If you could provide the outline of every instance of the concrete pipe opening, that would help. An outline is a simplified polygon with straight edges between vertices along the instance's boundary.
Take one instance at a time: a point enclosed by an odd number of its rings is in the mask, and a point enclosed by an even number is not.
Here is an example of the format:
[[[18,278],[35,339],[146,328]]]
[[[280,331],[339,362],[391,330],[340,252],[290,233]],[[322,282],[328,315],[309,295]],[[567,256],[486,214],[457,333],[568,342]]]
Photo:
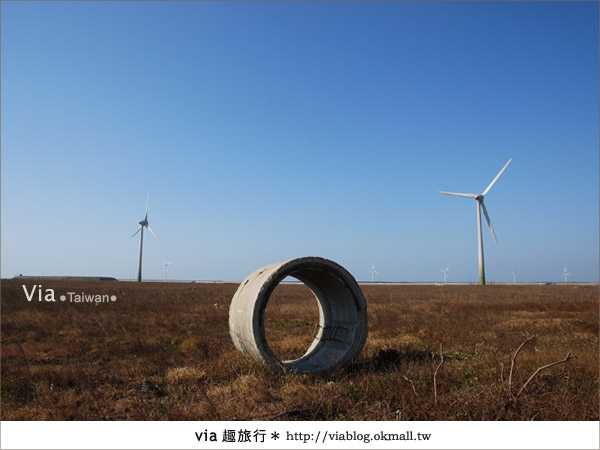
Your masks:
[[[233,297],[229,314],[230,333],[236,348],[250,357],[264,362],[276,370],[288,370],[304,373],[322,372],[335,367],[349,365],[357,358],[364,346],[368,332],[366,302],[358,284],[349,272],[335,262],[320,257],[303,257],[263,267],[250,274],[241,284]],[[266,307],[272,293],[279,283],[287,276],[291,276],[303,282],[314,294],[318,303],[319,313],[319,324],[315,338],[304,355],[294,360],[279,360],[268,345],[264,324]]]

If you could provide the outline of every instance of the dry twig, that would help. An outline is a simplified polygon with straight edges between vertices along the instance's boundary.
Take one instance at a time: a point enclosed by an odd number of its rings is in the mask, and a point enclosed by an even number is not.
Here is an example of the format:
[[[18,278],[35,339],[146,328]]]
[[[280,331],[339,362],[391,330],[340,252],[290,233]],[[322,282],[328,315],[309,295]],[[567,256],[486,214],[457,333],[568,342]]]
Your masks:
[[[303,408],[299,409],[296,409],[283,411],[279,413],[269,416],[269,420],[273,420],[283,416],[290,415],[301,414],[309,410],[307,409],[309,408]]]
[[[515,353],[511,361],[511,366],[509,374],[508,389],[509,394],[511,393],[512,385],[512,381],[514,366],[515,368],[516,359],[519,353],[524,346],[524,345],[535,338],[535,335],[532,335],[522,342],[515,352]]]
[[[528,385],[541,371],[559,364],[565,363],[574,358],[569,351],[564,359],[554,362],[538,368],[529,378],[523,385],[515,396],[514,399],[518,398]]]
[[[437,404],[437,374],[444,361],[442,344],[440,344],[440,354],[441,360],[434,373],[433,379],[434,393],[434,403]]]
[[[419,396],[419,395],[416,390],[414,385],[413,381],[406,376],[407,375],[402,375],[402,376],[405,380],[409,382],[415,395],[415,396]]]
[[[222,420],[221,416],[218,411],[214,404],[207,394],[205,389],[204,386],[200,385],[201,386],[198,386],[199,390],[202,395],[206,400],[213,412],[216,416],[218,420]]]

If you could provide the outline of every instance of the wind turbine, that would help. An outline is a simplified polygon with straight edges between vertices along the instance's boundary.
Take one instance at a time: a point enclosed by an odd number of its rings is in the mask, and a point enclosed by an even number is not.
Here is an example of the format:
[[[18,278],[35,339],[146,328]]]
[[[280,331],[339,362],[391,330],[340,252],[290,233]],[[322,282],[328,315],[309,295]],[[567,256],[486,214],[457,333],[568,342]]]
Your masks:
[[[448,282],[447,281],[447,271],[449,270],[449,266],[448,265],[445,269],[441,269],[441,270],[444,274],[444,283]]]
[[[143,232],[144,227],[148,229],[154,236],[158,241],[160,241],[158,237],[149,225],[148,218],[148,194],[147,199],[146,211],[145,216],[143,220],[139,222],[140,226],[132,236],[132,238],[139,232],[141,231],[140,238],[140,242],[139,261],[137,281],[140,282],[142,281],[142,264],[143,242],[143,236],[144,230]]]
[[[478,241],[479,271],[479,285],[485,285],[485,272],[483,250],[481,219],[481,211],[482,209],[495,242],[498,244],[496,237],[483,201],[485,196],[490,190],[510,163],[512,159],[511,157],[506,164],[482,193],[478,194],[469,194],[441,191],[437,191],[442,194],[472,198],[477,201],[477,219]]]
[[[516,275],[515,271],[510,272],[512,273],[513,277],[513,283],[516,283]]]
[[[165,280],[169,279],[168,278],[168,268],[172,262],[169,262],[163,261],[165,266]]]
[[[374,262],[372,265],[372,269],[369,271],[371,274],[371,279],[372,277],[371,282],[375,281],[374,280],[374,274],[378,274],[379,276],[379,272],[376,271],[374,266]]]
[[[567,285],[568,283],[567,277],[572,275],[568,270],[567,266],[564,266],[563,270],[564,274],[565,282]]]

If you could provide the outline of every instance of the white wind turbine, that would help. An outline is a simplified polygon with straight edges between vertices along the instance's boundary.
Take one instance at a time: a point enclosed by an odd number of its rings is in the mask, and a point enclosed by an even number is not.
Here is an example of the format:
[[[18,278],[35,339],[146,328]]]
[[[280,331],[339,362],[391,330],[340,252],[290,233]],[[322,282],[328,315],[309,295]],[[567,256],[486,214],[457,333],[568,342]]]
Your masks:
[[[139,260],[137,281],[141,283],[142,277],[142,263],[143,243],[143,239],[144,227],[148,229],[154,236],[158,241],[161,241],[149,225],[148,218],[148,193],[147,195],[147,201],[145,217],[142,221],[139,222],[140,226],[132,236],[133,237],[139,232],[141,231],[140,239],[140,243]]]
[[[563,271],[564,272],[565,284],[568,284],[568,281],[567,277],[572,275],[568,270],[567,266],[564,266]]]
[[[369,272],[371,273],[371,282],[375,281],[374,280],[374,274],[378,274],[379,276],[379,271],[378,273],[375,269],[374,263],[372,264],[372,268]]]
[[[496,244],[498,243],[485,206],[483,201],[485,196],[490,190],[510,163],[512,159],[511,157],[505,165],[488,186],[481,194],[469,194],[441,191],[437,191],[442,194],[472,198],[477,201],[477,219],[478,241],[479,269],[479,285],[485,285],[485,272],[483,250],[481,218],[481,209],[483,212]]]
[[[169,262],[163,261],[165,266],[165,280],[168,280],[168,269],[172,262]]]
[[[449,269],[449,267],[448,265],[445,269],[441,269],[441,270],[444,274],[444,283],[448,282],[447,281],[447,273]]]
[[[513,283],[516,283],[516,272],[514,271],[511,272],[513,276]]]

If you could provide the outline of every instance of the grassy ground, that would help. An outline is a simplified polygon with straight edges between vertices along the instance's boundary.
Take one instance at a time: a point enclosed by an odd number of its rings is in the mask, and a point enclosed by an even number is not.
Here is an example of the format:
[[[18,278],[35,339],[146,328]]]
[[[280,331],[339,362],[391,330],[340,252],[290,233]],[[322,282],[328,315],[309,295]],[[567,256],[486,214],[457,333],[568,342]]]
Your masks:
[[[362,286],[369,308],[369,336],[362,354],[352,367],[323,375],[280,375],[242,356],[232,345],[228,329],[228,308],[237,284],[181,284],[67,281],[40,281],[44,289],[53,287],[57,302],[27,301],[20,280],[3,280],[1,288],[1,420],[237,420],[396,420],[399,414],[405,420],[599,420],[599,364],[598,357],[599,305],[598,286]],[[318,317],[315,301],[304,285],[278,286],[266,312],[267,337],[276,354],[283,358],[299,357],[310,343]],[[60,302],[59,296],[68,292],[116,295],[117,301],[97,304]],[[540,372],[517,398],[513,397],[538,367],[563,359],[569,351],[577,358]],[[530,335],[536,335],[518,354],[512,382],[512,396],[508,391],[508,377],[513,354],[519,345]],[[141,388],[144,379],[153,383],[144,393]],[[440,344],[444,359],[440,367]],[[28,290],[35,283],[27,280]]]

